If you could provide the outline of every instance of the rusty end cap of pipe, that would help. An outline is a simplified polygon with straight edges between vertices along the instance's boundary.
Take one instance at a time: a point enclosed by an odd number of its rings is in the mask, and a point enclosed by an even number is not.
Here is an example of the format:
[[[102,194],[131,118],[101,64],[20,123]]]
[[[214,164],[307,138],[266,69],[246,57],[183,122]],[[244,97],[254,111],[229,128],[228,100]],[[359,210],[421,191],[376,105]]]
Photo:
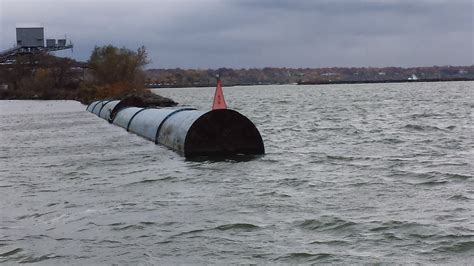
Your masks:
[[[264,146],[260,133],[253,123],[246,117],[236,111],[229,109],[219,109],[210,111],[204,114],[195,121],[187,133],[184,148],[184,153],[185,157],[208,156],[247,155],[261,155],[265,153]]]

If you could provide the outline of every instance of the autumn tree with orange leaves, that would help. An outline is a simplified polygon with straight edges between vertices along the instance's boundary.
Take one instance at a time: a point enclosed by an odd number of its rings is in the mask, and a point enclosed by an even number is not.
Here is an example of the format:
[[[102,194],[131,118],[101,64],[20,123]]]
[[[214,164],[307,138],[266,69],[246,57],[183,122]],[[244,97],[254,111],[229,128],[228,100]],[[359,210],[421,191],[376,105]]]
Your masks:
[[[81,96],[84,102],[89,102],[95,99],[114,98],[118,98],[133,94],[143,94],[148,90],[144,88],[145,80],[145,73],[143,68],[149,63],[146,50],[143,46],[134,51],[126,48],[120,48],[110,45],[95,47],[90,57],[88,64],[92,77],[91,81],[84,83],[81,90]]]

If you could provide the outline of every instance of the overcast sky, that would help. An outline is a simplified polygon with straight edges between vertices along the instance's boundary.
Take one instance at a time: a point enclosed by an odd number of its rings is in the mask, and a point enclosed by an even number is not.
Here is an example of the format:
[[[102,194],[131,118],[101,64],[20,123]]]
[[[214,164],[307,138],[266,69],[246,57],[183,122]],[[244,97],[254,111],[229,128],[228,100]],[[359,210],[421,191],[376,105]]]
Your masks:
[[[230,67],[234,68],[269,67],[394,66],[474,65],[473,0],[154,0],[0,0],[0,50],[12,47],[15,43],[15,26],[34,23],[45,27],[45,38],[62,38],[66,35],[75,45],[74,52],[63,52],[59,54],[82,60],[87,60],[94,46],[108,44],[135,49],[142,45],[146,46],[151,60],[150,68],[207,68]]]

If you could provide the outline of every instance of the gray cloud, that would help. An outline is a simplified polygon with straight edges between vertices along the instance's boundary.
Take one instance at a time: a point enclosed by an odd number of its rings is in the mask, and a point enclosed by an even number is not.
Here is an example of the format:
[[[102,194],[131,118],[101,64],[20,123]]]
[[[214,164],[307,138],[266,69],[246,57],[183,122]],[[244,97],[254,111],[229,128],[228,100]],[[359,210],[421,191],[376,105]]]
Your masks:
[[[43,23],[47,36],[60,38],[66,33],[76,46],[73,54],[66,52],[60,53],[86,61],[94,45],[112,44],[134,48],[145,45],[153,62],[150,67],[171,67],[194,68],[287,66],[295,67],[350,66],[389,66],[458,65],[473,64],[473,5],[471,0],[330,0],[202,0],[120,1],[0,0],[0,48],[7,48],[14,43],[14,28],[16,23],[30,21]]]

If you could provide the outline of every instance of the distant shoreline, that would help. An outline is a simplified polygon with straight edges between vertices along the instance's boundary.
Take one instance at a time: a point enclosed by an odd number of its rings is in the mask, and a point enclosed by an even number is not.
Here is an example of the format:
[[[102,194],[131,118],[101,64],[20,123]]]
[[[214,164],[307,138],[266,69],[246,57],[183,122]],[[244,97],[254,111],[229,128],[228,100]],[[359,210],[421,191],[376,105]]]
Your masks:
[[[417,79],[389,80],[372,80],[350,81],[346,80],[330,81],[302,81],[297,83],[297,85],[318,85],[341,84],[362,84],[385,83],[405,83],[428,82],[444,82],[467,81],[474,81],[474,78],[442,78],[438,79]]]
[[[310,85],[331,84],[354,84],[424,82],[474,80],[474,65],[467,66],[448,66],[414,67],[407,68],[397,67],[341,67],[319,68],[282,68],[274,67],[239,69],[224,68],[214,69],[148,69],[146,72],[146,84],[152,88],[204,87],[214,87],[216,74],[220,76],[224,86],[242,86],[288,84],[306,84]]]
[[[474,78],[443,78],[439,79],[423,79],[409,80],[405,79],[401,80],[370,80],[352,81],[348,80],[328,81],[303,81],[295,83],[288,84],[282,83],[254,84],[237,84],[225,85],[225,87],[246,86],[254,86],[277,85],[321,85],[344,84],[365,84],[388,83],[408,83],[431,82],[447,82],[470,81],[474,81]],[[214,87],[214,85],[210,84],[189,85],[183,84],[174,84],[170,85],[147,85],[146,87],[150,89],[180,88],[193,88]]]

